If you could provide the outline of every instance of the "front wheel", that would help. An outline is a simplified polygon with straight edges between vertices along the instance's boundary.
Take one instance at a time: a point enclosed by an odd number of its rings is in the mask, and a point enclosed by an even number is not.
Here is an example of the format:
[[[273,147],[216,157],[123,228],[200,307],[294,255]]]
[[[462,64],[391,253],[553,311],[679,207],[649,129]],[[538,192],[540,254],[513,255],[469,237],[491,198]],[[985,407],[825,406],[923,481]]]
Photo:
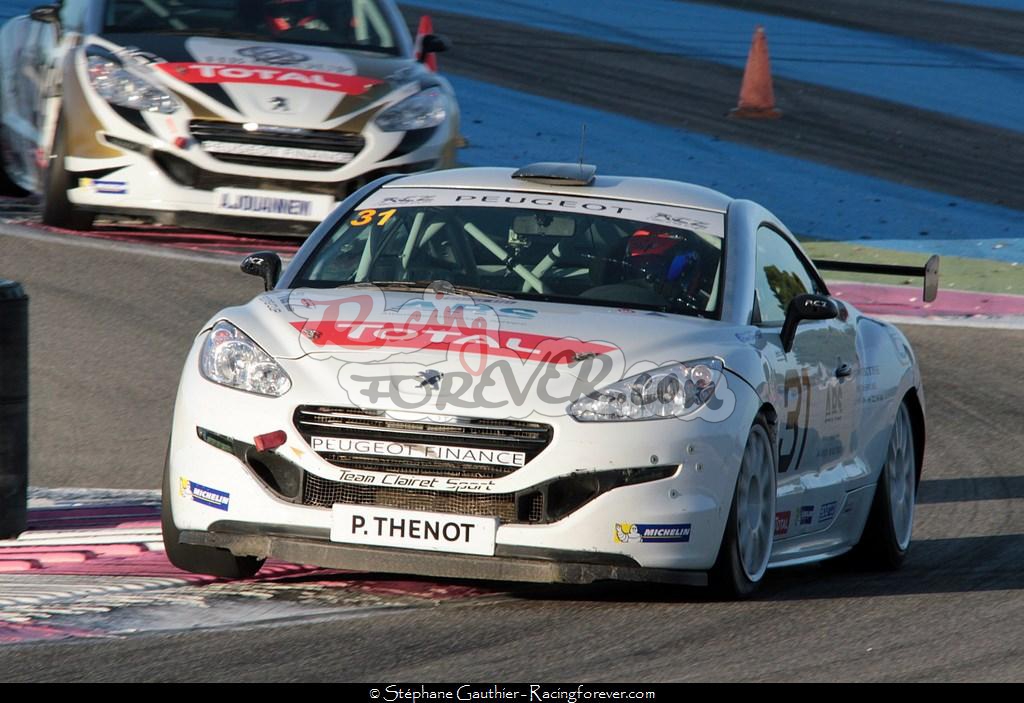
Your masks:
[[[6,157],[10,152],[5,136],[6,130],[2,123],[0,123],[0,196],[19,197],[27,195],[27,192],[15,183],[10,177],[7,172],[6,163]],[[0,120],[2,120],[2,108],[0,108]]]
[[[740,598],[748,596],[756,590],[766,571],[773,545],[776,496],[776,457],[768,424],[763,416],[759,416],[752,426],[746,443],[725,531],[717,560],[710,574],[710,584],[717,593],[727,598]]]
[[[905,400],[899,408],[891,433],[885,463],[877,485],[869,517],[860,541],[855,550],[855,554],[865,566],[885,570],[895,570],[902,566],[910,547],[916,500],[917,480],[917,464],[914,431],[907,404]]]
[[[180,543],[180,532],[174,523],[171,501],[170,469],[168,465],[164,471],[162,494],[161,527],[166,556],[171,563],[178,568],[192,573],[205,574],[232,579],[243,579],[250,578],[256,574],[265,561],[255,557],[236,557],[229,550]]]
[[[63,117],[58,119],[52,152],[44,174],[42,220],[44,224],[65,229],[86,230],[92,228],[95,218],[93,213],[83,211],[68,199],[67,191],[73,186],[71,173],[65,169],[65,160],[67,147]]]

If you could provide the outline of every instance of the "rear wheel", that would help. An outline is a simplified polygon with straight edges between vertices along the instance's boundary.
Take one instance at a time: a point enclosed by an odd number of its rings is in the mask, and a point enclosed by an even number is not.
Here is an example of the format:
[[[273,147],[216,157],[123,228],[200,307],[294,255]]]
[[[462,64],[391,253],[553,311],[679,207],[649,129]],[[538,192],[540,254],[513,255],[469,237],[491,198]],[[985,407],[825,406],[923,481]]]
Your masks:
[[[82,230],[90,229],[93,225],[95,217],[93,213],[83,211],[68,199],[67,192],[73,186],[72,175],[65,169],[65,161],[67,145],[63,117],[58,120],[51,156],[44,174],[42,220],[44,224],[65,229]]]
[[[877,485],[871,511],[860,542],[855,549],[855,554],[866,567],[887,570],[897,570],[904,561],[910,547],[916,500],[917,480],[917,462],[914,431],[907,403],[904,401],[899,408],[891,433],[885,463]]]
[[[205,574],[232,579],[244,579],[255,576],[265,561],[255,557],[236,557],[229,550],[180,543],[180,532],[174,524],[171,502],[170,467],[165,465],[162,493],[161,525],[165,552],[169,561],[178,568],[193,573]]]
[[[752,426],[744,451],[725,532],[717,560],[710,574],[711,587],[722,597],[741,598],[750,595],[756,590],[766,571],[772,548],[776,497],[776,458],[767,421],[760,415]]]

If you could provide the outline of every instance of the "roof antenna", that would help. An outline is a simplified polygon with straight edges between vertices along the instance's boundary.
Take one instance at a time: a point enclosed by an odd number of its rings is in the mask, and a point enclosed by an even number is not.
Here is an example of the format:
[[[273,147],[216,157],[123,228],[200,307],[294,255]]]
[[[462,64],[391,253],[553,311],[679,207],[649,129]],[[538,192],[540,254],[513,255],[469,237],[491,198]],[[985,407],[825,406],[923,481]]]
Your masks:
[[[581,136],[579,156],[579,162],[580,172],[582,175],[582,171],[584,162],[586,136],[586,122],[581,123]]]

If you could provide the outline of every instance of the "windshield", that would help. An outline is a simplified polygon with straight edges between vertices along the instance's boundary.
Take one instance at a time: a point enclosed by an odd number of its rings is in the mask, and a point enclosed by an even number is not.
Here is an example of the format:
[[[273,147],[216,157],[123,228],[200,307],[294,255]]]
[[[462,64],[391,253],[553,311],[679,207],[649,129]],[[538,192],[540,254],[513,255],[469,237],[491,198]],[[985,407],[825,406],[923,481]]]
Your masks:
[[[338,48],[353,48],[394,54],[398,53],[398,31],[390,22],[390,16],[380,0],[107,0],[103,28],[108,32],[147,32],[207,35],[314,45]]]
[[[589,198],[449,189],[384,189],[380,190],[343,217],[302,266],[292,287],[331,287],[369,283],[385,286],[427,285],[442,280],[454,286],[516,298],[645,309],[709,317],[716,317],[724,215],[668,206]]]

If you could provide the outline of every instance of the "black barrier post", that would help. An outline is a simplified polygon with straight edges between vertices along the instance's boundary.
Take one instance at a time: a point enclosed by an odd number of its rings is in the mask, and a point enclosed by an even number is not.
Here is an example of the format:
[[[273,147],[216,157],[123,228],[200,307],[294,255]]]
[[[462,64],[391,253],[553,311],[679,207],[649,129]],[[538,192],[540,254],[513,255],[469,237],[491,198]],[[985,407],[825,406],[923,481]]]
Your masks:
[[[14,538],[27,528],[28,446],[28,299],[19,283],[0,279],[0,539]]]

